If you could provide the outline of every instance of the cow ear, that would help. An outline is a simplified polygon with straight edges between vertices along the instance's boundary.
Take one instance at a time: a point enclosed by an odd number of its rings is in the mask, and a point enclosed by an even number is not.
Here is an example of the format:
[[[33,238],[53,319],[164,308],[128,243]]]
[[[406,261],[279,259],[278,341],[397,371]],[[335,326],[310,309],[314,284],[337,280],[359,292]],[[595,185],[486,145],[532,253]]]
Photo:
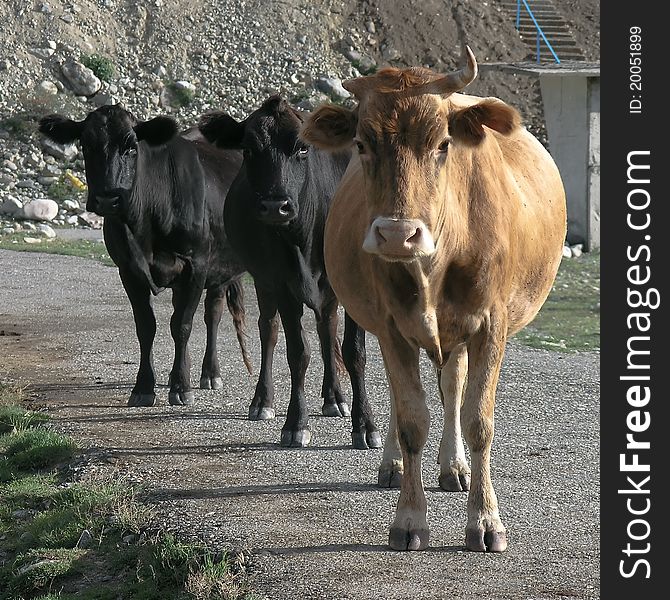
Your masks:
[[[356,133],[357,121],[356,113],[343,107],[331,105],[323,105],[308,117],[301,128],[300,136],[302,140],[314,146],[325,150],[334,151],[342,150],[351,146]]]
[[[449,132],[455,140],[469,146],[475,146],[482,142],[486,134],[483,125],[502,134],[507,135],[514,131],[520,125],[521,121],[519,114],[515,109],[498,99],[486,99],[479,103],[454,112],[449,117]]]
[[[138,141],[145,141],[152,146],[158,146],[169,142],[178,132],[178,126],[175,120],[166,116],[158,116],[148,121],[140,122],[133,127],[136,134]]]
[[[50,139],[61,144],[70,144],[78,140],[83,130],[84,121],[75,121],[56,114],[51,114],[40,119],[38,128],[40,132]]]
[[[244,135],[244,124],[237,121],[232,117],[221,111],[215,111],[206,114],[201,117],[198,124],[198,128],[208,141],[221,148],[236,149],[241,149]]]

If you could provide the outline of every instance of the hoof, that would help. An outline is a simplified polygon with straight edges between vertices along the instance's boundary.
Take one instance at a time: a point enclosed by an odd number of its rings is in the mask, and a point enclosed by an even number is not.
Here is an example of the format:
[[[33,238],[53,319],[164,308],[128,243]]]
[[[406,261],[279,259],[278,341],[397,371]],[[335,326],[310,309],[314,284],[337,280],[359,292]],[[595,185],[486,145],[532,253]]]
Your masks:
[[[290,430],[282,430],[280,444],[283,447],[306,447],[310,444],[311,438],[311,431],[307,429],[305,430],[292,431]]]
[[[378,472],[378,486],[385,488],[400,488],[403,476],[403,465],[397,461],[393,461],[392,465],[382,464]]]
[[[339,404],[332,403],[324,404],[322,408],[322,412],[323,416],[330,417],[345,417],[350,416],[350,408],[346,402],[343,402]]]
[[[169,404],[176,406],[186,406],[194,404],[195,400],[195,394],[193,391],[181,392],[174,392],[170,391],[168,396]]]
[[[428,545],[429,541],[429,533],[428,529],[412,529],[408,530],[403,528],[395,527],[391,527],[389,534],[389,545],[393,550],[402,551],[416,551],[425,549]]]
[[[466,531],[466,546],[468,550],[478,552],[502,552],[506,550],[507,546],[506,534],[504,531],[500,532],[494,531],[486,531],[482,528],[468,528]]]
[[[276,414],[274,408],[268,407],[250,406],[249,412],[248,419],[253,421],[264,420],[271,420],[275,418]]]
[[[142,394],[132,392],[129,398],[127,405],[130,407],[150,407],[154,406],[155,402],[155,393]]]
[[[208,389],[217,390],[223,388],[223,381],[221,377],[214,377],[210,378],[210,377],[203,376],[200,380],[200,389]]]
[[[450,471],[450,472],[439,475],[439,486],[442,490],[455,492],[468,491],[470,487],[470,475],[467,473],[455,473]]]
[[[383,444],[380,433],[376,431],[369,432],[364,430],[359,432],[352,432],[352,444],[355,449],[362,449],[362,450],[382,448]]]

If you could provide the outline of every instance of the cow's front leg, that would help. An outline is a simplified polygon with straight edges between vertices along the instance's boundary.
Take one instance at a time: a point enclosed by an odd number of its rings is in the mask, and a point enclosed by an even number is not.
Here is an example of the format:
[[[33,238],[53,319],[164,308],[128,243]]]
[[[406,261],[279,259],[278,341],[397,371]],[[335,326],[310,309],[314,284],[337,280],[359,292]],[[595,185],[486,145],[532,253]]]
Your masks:
[[[392,331],[379,339],[395,404],[397,428],[404,468],[395,518],[389,533],[389,545],[396,550],[422,550],[428,546],[429,532],[426,520],[426,500],[423,487],[421,470],[422,454],[428,435],[430,417],[420,380],[419,369],[419,351],[396,332]]]
[[[120,269],[119,274],[124,288],[131,304],[140,351],[140,363],[135,384],[128,400],[128,406],[153,406],[155,402],[155,373],[153,363],[152,349],[156,331],[156,321],[151,299],[151,295],[149,287],[146,283],[140,280],[128,270]]]
[[[439,486],[446,491],[468,491],[470,484],[470,470],[465,453],[461,429],[460,415],[468,364],[467,348],[465,344],[461,344],[452,351],[446,364],[438,373],[440,393],[444,410],[443,434],[439,450],[438,461],[440,465]]]
[[[384,448],[382,460],[378,472],[378,486],[385,488],[397,488],[401,486],[404,470],[403,459],[398,436],[396,412],[396,406],[393,391],[389,381],[390,407],[390,411],[389,426],[384,444]]]
[[[506,530],[499,516],[497,498],[491,481],[490,468],[490,453],[494,432],[494,410],[496,389],[506,341],[507,322],[504,314],[492,312],[489,323],[468,341],[468,378],[463,406],[462,424],[465,437],[471,452],[472,464],[471,486],[468,498],[468,520],[466,530],[466,545],[469,550],[501,552],[507,548]]]
[[[277,342],[278,334],[277,303],[276,297],[274,292],[255,285],[259,309],[259,316],[258,323],[261,346],[261,364],[259,376],[255,390],[254,396],[251,402],[248,415],[250,420],[267,420],[275,418],[273,377],[272,372],[274,350]]]
[[[311,432],[309,428],[307,408],[304,387],[305,376],[309,361],[309,344],[301,322],[303,311],[303,305],[286,294],[280,300],[279,309],[287,345],[287,355],[291,376],[291,390],[287,418],[281,433],[281,445],[288,447],[303,447],[309,445],[311,438]]]
[[[200,381],[200,389],[221,389],[223,385],[217,353],[217,341],[218,329],[225,306],[225,286],[217,286],[208,289],[206,293],[204,308],[204,320],[206,327],[206,348],[203,360]]]
[[[172,296],[173,312],[170,323],[170,327],[175,346],[174,362],[170,375],[170,389],[168,397],[170,405],[189,405],[194,403],[195,395],[191,388],[190,377],[190,358],[188,348],[188,342],[191,334],[193,318],[202,294],[204,283],[204,278],[189,278],[174,287]]]
[[[323,401],[322,414],[329,417],[343,417],[348,416],[352,413],[342,393],[338,373],[338,363],[342,365],[342,359],[337,338],[337,329],[338,319],[337,314],[338,302],[332,290],[328,289],[321,307],[320,315],[317,315],[317,331],[319,339],[324,369],[323,373],[322,394]]]
[[[374,421],[373,412],[368,400],[365,385],[365,369],[366,361],[365,332],[345,311],[345,325],[344,340],[342,348],[344,363],[349,374],[352,388],[352,444],[356,449],[382,448],[381,436]]]

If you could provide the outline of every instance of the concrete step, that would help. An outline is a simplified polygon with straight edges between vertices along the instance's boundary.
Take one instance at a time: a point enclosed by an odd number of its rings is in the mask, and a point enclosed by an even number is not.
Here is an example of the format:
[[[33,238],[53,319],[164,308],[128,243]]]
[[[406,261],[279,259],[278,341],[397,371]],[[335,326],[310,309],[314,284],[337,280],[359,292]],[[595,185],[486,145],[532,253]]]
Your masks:
[[[527,0],[528,5],[544,35],[560,59],[571,60],[584,60],[584,56],[566,22],[556,9],[555,0]],[[538,31],[535,24],[522,2],[521,7],[518,32],[520,37],[532,52],[532,59],[536,58]],[[499,4],[510,18],[512,25],[516,27],[517,4],[516,0],[500,0]],[[540,61],[556,61],[540,35]]]

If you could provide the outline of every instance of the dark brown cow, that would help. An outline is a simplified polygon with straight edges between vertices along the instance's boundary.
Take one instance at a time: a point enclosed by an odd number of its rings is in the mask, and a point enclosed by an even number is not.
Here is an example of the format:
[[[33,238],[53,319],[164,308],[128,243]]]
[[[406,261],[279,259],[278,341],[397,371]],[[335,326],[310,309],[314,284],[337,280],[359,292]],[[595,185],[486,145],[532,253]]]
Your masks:
[[[469,490],[466,547],[476,551],[503,551],[508,544],[490,474],[490,453],[493,436],[495,393],[507,338],[532,320],[547,297],[559,266],[566,229],[565,195],[559,173],[550,155],[528,131],[521,127],[518,112],[500,100],[456,94],[476,77],[477,64],[469,48],[465,49],[466,67],[444,77],[422,68],[385,69],[372,76],[349,80],[344,86],[355,95],[359,105],[353,110],[325,105],[312,114],[301,134],[308,143],[334,150],[355,144],[358,148],[333,199],[325,234],[325,259],[330,282],[345,308],[362,327],[378,336],[390,384],[392,401],[391,425],[379,474],[382,486],[401,480],[401,491],[390,535],[391,548],[417,550],[428,546],[426,504],[421,475],[421,459],[429,428],[429,415],[419,374],[419,352],[424,348],[437,370],[445,413],[444,431],[439,453],[441,488],[452,491]],[[471,451],[472,473],[467,463],[460,427]]]

